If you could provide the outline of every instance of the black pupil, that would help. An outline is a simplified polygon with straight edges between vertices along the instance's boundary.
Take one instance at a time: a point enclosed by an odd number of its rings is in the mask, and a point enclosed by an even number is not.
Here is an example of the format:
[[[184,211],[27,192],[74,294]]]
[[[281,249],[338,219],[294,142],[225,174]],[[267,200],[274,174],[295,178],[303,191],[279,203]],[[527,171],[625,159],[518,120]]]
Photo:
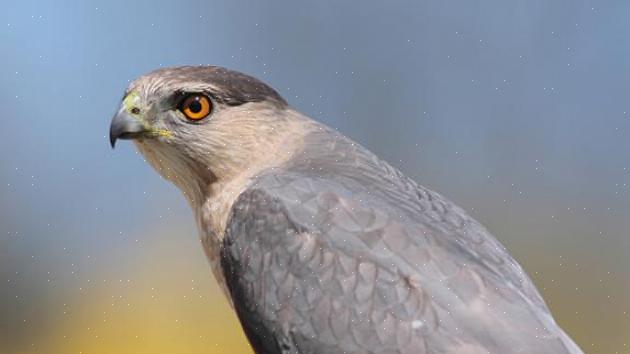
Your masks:
[[[202,105],[199,100],[199,97],[196,97],[189,103],[188,108],[192,113],[197,113],[201,112],[202,109]]]

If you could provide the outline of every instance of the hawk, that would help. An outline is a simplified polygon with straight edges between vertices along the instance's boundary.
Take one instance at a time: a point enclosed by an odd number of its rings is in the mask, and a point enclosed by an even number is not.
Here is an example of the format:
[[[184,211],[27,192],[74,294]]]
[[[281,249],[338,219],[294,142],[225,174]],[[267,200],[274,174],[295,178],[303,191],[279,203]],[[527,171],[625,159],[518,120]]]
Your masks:
[[[256,353],[280,353],[539,354],[575,354],[583,352],[556,323],[530,278],[504,248],[482,225],[445,197],[416,183],[357,143],[294,109],[271,87],[251,76],[216,66],[188,66],[155,70],[131,82],[109,129],[112,148],[118,139],[131,139],[150,165],[164,178],[175,184],[184,194],[194,214],[202,243],[214,274],[236,312],[245,333]]]

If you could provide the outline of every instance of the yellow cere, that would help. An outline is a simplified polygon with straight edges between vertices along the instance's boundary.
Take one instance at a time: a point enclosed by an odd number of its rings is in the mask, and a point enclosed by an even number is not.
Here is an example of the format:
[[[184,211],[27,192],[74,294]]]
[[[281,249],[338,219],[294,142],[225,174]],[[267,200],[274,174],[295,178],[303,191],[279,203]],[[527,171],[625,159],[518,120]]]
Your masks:
[[[137,105],[140,100],[140,96],[137,91],[133,91],[128,94],[127,94],[123,100],[123,104],[125,109],[127,112],[131,112],[132,108],[136,107]]]
[[[134,107],[138,107],[138,104],[140,100],[140,94],[136,91],[132,91],[128,94],[127,94],[123,100],[123,104],[124,108],[127,112],[131,112]],[[139,117],[136,115],[134,115],[135,118],[141,121],[146,128],[158,136],[164,137],[168,138],[172,136],[172,132],[166,129],[154,129],[149,126],[147,122],[144,121],[143,117]]]

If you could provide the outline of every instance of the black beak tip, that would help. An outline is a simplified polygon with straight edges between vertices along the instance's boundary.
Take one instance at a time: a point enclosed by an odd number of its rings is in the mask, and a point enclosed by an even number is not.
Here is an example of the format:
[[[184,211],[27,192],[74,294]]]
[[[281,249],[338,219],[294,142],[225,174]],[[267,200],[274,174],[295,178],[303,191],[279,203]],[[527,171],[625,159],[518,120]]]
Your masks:
[[[118,138],[117,134],[115,134],[110,128],[109,141],[112,149],[116,148],[115,147],[115,145]]]

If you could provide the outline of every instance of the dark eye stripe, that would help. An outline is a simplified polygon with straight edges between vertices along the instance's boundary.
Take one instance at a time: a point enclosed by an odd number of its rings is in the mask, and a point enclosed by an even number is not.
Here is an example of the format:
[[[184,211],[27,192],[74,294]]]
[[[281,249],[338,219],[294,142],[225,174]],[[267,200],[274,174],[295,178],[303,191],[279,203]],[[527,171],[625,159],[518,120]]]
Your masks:
[[[201,95],[209,97],[213,101],[219,103],[226,103],[220,98],[211,92],[205,91],[193,91],[177,90],[172,94],[168,100],[168,105],[171,110],[175,110],[179,109],[186,98],[190,97],[192,95]]]

